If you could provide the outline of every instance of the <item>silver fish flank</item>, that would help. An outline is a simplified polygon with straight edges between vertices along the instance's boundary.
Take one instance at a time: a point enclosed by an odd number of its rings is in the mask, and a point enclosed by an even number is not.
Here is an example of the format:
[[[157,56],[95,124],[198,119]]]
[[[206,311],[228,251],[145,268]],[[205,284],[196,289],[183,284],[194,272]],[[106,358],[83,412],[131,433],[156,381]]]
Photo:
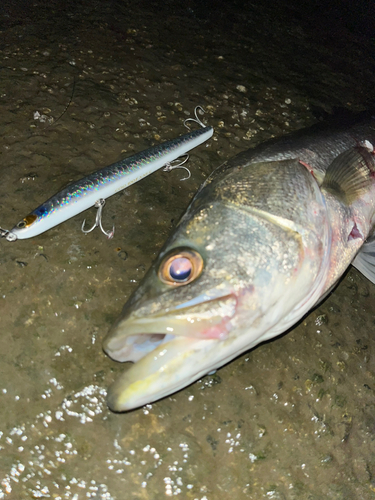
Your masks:
[[[261,145],[238,155],[217,168],[199,190],[184,215],[140,285],[125,305],[122,314],[104,340],[104,350],[114,360],[135,362],[108,390],[108,404],[114,411],[125,411],[154,401],[181,389],[261,342],[274,337],[290,328],[332,289],[351,262],[375,283],[375,243],[372,239],[375,217],[375,159],[372,146],[375,142],[375,120],[369,118],[358,122],[348,128],[309,130]]]

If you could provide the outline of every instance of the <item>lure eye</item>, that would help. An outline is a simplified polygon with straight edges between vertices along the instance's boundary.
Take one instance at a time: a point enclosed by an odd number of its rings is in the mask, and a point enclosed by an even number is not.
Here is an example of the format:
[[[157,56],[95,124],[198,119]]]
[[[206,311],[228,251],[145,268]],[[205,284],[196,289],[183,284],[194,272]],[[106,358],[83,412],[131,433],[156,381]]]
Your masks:
[[[34,214],[29,214],[16,225],[17,228],[21,229],[29,226],[35,222],[37,218],[38,217]]]
[[[196,279],[201,273],[203,269],[203,260],[200,254],[194,250],[180,249],[174,249],[173,253],[164,258],[159,268],[158,274],[159,278],[163,283],[175,286],[179,286],[187,284]]]

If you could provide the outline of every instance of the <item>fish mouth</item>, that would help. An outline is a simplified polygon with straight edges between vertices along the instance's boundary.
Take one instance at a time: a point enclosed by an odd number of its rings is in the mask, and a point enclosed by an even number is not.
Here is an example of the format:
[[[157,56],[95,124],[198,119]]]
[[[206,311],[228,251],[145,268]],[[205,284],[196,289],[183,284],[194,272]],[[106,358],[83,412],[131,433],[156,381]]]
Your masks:
[[[184,304],[167,312],[138,317],[131,313],[117,321],[103,341],[103,350],[113,359],[121,362],[130,361],[135,363],[117,379],[109,388],[107,398],[108,406],[114,411],[120,412],[136,408],[164,397],[181,389],[219,366],[216,356],[211,356],[219,345],[226,342],[230,335],[237,306],[236,297],[232,294],[196,304]]]

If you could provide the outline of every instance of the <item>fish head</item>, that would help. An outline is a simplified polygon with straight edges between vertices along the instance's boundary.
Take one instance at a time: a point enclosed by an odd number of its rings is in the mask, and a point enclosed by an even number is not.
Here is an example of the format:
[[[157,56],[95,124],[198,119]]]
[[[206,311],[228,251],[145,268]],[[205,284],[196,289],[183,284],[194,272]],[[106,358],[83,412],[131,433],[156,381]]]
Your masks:
[[[120,376],[108,390],[108,405],[115,411],[124,411],[149,403],[173,393],[221,366],[249,348],[264,340],[281,321],[284,325],[289,312],[302,304],[314,289],[313,282],[319,274],[323,257],[321,235],[294,227],[293,223],[280,221],[273,213],[249,210],[244,197],[226,196],[225,186],[217,182],[207,184],[198,194],[138,288],[125,305],[121,315],[104,340],[104,350],[112,359],[123,362],[131,360],[135,364]],[[240,179],[231,178],[231,185],[239,185]]]

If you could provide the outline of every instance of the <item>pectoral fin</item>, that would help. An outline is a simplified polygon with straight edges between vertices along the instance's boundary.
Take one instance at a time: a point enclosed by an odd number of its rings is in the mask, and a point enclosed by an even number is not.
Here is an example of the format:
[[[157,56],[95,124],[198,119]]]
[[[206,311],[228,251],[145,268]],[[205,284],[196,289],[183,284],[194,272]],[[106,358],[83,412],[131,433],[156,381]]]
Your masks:
[[[368,146],[358,146],[345,151],[333,160],[326,172],[321,188],[333,194],[347,205],[351,204],[368,189],[370,188],[373,182],[373,176],[375,173],[375,167],[374,154],[370,151]]]
[[[367,278],[373,283],[375,284],[375,234],[365,242],[360,251],[352,263],[352,265],[356,268]]]

